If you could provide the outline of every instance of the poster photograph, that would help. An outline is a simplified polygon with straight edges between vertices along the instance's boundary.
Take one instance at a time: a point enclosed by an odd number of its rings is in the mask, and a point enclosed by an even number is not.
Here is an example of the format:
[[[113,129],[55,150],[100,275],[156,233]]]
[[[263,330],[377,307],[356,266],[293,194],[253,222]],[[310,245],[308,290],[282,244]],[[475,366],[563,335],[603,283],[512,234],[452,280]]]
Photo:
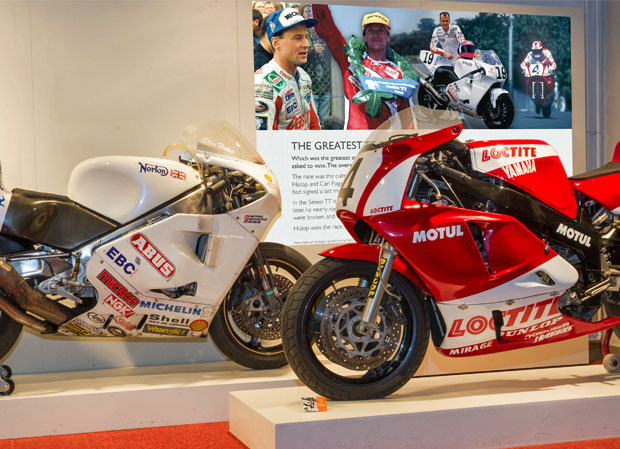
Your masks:
[[[263,21],[264,36],[255,31],[255,110],[258,150],[277,177],[282,193],[282,215],[266,239],[292,245],[347,242],[351,239],[334,214],[337,194],[349,167],[372,130],[387,121],[391,129],[412,129],[416,118],[402,112],[417,104],[433,109],[450,109],[459,111],[464,127],[459,140],[544,139],[558,152],[568,174],[572,174],[572,121],[570,17],[537,15],[290,3],[280,3],[284,9],[273,12],[267,7]],[[254,2],[253,7],[260,9],[272,2]]]

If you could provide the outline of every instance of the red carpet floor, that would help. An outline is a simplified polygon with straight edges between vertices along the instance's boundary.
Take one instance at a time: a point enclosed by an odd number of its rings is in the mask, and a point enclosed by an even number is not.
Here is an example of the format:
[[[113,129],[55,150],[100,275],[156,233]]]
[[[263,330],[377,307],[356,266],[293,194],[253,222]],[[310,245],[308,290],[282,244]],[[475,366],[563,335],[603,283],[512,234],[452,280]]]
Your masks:
[[[116,449],[120,448],[135,449],[181,449],[190,448],[213,449],[247,449],[245,445],[228,432],[228,422],[127,430],[70,435],[63,435],[46,437],[0,440],[0,449]],[[521,447],[512,449],[620,449],[620,438]]]

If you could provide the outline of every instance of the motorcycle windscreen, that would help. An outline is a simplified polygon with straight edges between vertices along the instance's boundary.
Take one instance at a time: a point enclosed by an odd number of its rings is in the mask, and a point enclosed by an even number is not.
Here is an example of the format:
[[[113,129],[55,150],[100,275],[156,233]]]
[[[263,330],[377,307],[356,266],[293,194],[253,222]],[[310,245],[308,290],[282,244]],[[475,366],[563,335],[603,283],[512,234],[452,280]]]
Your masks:
[[[523,190],[564,215],[574,219],[577,213],[577,205],[572,188],[560,159],[556,151],[544,141],[536,140],[505,140],[503,141],[482,141],[469,143],[471,150],[472,165],[475,170],[505,181]]]

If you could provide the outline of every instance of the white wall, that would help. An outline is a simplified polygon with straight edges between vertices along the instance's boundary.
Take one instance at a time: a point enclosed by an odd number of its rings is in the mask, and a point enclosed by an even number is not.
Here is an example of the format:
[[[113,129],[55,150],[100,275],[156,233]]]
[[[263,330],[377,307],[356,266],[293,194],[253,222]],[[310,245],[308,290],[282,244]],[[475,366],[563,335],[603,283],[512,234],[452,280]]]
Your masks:
[[[250,0],[86,1],[0,1],[0,154],[5,184],[10,188],[17,187],[64,194],[72,167],[85,158],[110,154],[160,155],[166,145],[179,141],[184,125],[209,119],[225,119],[241,129],[250,141],[255,141],[252,90],[252,66],[250,32]],[[221,356],[210,343],[202,341],[186,343],[133,342],[102,340],[42,339],[25,332],[22,340],[7,362],[19,373],[220,360]],[[515,6],[487,3],[375,0],[338,2],[353,5],[371,5],[407,8],[515,12]],[[577,151],[573,165],[575,173],[585,166],[583,109],[583,69],[573,74],[574,97],[573,104],[575,129],[573,146]],[[576,36],[573,40],[573,55],[583,51],[583,8],[520,6],[516,12],[558,15],[560,11],[571,15]],[[620,12],[620,5],[612,4],[609,11]],[[620,55],[610,54],[617,66]],[[573,57],[574,66],[578,68],[578,58]],[[620,94],[609,92],[610,98]],[[575,1],[563,5],[574,6]]]

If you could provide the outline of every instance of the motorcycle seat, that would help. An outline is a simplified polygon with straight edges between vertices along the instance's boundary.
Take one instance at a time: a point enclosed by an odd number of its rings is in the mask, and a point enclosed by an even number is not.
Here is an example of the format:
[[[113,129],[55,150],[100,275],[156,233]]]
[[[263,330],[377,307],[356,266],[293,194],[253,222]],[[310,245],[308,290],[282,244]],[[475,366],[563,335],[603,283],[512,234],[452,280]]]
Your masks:
[[[620,162],[610,162],[599,168],[592,170],[586,172],[581,174],[575,175],[569,178],[569,180],[574,181],[582,181],[600,177],[612,174],[620,173]]]
[[[73,250],[116,228],[120,225],[78,204],[64,196],[21,189],[13,189],[9,204],[1,232],[40,244],[63,250]]]
[[[447,85],[453,82],[458,80],[458,78],[454,71],[454,68],[451,66],[438,66],[434,73],[433,80],[433,84],[442,85]]]

